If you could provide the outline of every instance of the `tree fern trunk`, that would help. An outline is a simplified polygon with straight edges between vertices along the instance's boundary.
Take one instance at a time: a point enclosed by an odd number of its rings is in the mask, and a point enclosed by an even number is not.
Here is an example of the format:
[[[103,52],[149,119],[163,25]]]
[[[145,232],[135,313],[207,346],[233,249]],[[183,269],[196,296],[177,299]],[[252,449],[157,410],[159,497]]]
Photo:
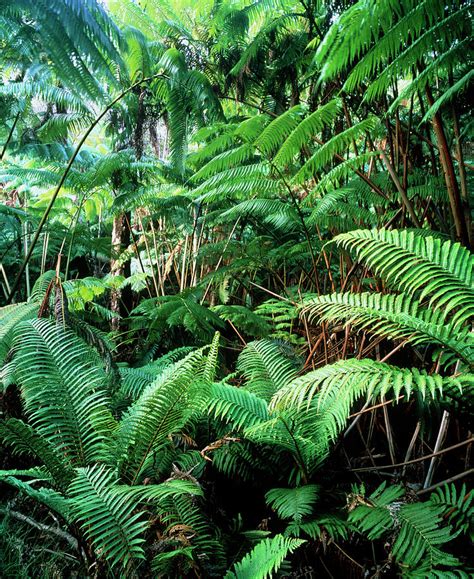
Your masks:
[[[470,247],[468,231],[465,219],[463,213],[463,206],[459,188],[455,174],[453,161],[450,153],[441,117],[438,113],[435,113],[432,120],[434,129],[438,143],[441,164],[445,178],[451,210],[453,216],[456,232],[456,237],[465,247]],[[426,86],[426,95],[430,107],[433,105],[434,101],[430,87]]]

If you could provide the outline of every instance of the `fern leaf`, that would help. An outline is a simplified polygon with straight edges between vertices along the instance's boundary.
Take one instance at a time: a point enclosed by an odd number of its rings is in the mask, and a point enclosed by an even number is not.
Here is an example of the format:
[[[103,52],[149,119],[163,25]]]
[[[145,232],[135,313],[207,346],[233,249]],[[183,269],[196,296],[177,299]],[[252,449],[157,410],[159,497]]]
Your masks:
[[[232,424],[238,431],[269,419],[267,405],[264,400],[249,391],[224,384],[213,384],[211,392],[211,400],[209,406],[209,413],[220,419]]]
[[[285,357],[283,347],[276,342],[262,340],[249,343],[240,355],[238,360],[237,369],[244,374],[248,381],[246,388],[260,397],[268,401],[275,392],[295,377],[297,369],[294,363],[289,357]]]
[[[80,524],[86,537],[91,540],[96,550],[102,552],[112,567],[121,566],[123,570],[130,570],[137,561],[145,558],[143,548],[144,541],[143,534],[148,525],[141,511],[135,512],[139,501],[134,497],[116,491],[118,487],[114,474],[103,466],[97,465],[93,467],[77,469],[77,475],[70,485],[69,494],[73,500],[72,507],[74,517]]]
[[[248,554],[225,575],[225,579],[266,579],[271,577],[279,568],[288,555],[292,553],[305,542],[304,540],[288,538],[281,535],[276,535],[275,537],[263,540]]]
[[[285,519],[292,519],[297,522],[301,522],[302,518],[308,515],[312,514],[314,505],[318,499],[319,485],[305,485],[291,489],[281,488],[276,488],[269,491],[265,494],[266,501],[277,513],[280,518]]]

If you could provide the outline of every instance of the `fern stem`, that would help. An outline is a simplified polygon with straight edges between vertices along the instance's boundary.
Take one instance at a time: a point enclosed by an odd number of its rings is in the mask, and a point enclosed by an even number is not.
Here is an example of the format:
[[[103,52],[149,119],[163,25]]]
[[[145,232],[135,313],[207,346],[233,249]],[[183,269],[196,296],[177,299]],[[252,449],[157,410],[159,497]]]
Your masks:
[[[15,118],[11,128],[8,135],[7,139],[4,144],[2,150],[0,154],[0,161],[2,161],[9,143],[13,136],[14,131],[20,116],[20,112],[18,112]]]
[[[403,188],[393,167],[390,163],[384,151],[380,151],[380,154],[391,177],[401,197],[403,204],[406,208],[414,224],[417,228],[421,228],[421,224],[407,195],[405,190]]]
[[[438,488],[451,483],[460,479],[474,474],[474,467],[469,469],[451,477],[445,480],[439,482],[427,488],[422,489],[416,492],[416,495],[419,496],[424,494],[429,493]]]
[[[461,442],[451,446],[425,456],[395,464],[390,464],[382,465],[374,467],[363,467],[351,469],[352,472],[365,472],[389,469],[403,467],[407,465],[418,463],[446,453],[474,442],[474,437],[471,437]]]
[[[465,219],[463,213],[463,206],[455,173],[453,162],[446,137],[442,119],[437,111],[433,116],[432,121],[438,143],[441,164],[445,178],[451,210],[456,231],[456,235],[463,245],[470,247],[469,237]],[[429,86],[427,84],[425,91],[429,106],[432,107],[434,103],[433,95]]]

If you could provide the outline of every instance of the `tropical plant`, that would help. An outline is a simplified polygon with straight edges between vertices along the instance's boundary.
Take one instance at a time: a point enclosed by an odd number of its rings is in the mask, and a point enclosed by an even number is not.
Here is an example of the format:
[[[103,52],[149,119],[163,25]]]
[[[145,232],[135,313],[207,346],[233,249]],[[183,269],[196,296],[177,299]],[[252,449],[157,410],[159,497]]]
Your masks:
[[[469,556],[473,532],[472,473],[474,306],[471,209],[472,127],[468,89],[472,80],[471,5],[461,0],[229,0],[192,2],[188,0],[53,0],[0,0],[0,479],[0,574],[7,576],[162,577],[265,577],[288,576],[355,577],[471,577],[474,570]]]

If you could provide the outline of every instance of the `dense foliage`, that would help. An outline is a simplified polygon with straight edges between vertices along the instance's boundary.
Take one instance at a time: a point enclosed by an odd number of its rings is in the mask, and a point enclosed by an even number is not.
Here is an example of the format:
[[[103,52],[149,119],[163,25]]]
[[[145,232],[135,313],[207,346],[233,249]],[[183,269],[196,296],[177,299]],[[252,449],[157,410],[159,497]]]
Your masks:
[[[474,299],[470,184],[472,180],[472,4],[455,0],[0,0],[0,439],[0,574],[5,577],[379,577],[383,576],[465,578],[473,575],[474,499],[471,491],[474,396]]]

